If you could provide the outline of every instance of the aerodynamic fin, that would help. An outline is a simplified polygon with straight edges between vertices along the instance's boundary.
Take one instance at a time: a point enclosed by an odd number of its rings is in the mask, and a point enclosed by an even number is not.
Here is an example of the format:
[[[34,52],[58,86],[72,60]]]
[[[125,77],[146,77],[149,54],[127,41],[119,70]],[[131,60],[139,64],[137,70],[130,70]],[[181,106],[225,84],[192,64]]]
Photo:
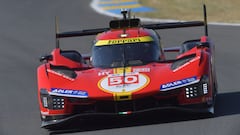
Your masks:
[[[204,20],[205,32],[205,36],[208,36],[208,30],[207,17],[207,11],[206,6],[207,5],[203,4],[203,8]]]
[[[58,19],[56,15],[55,18],[55,28],[56,42],[56,48],[59,48],[60,47],[59,43],[60,45],[59,40],[57,36],[59,32],[59,30]]]

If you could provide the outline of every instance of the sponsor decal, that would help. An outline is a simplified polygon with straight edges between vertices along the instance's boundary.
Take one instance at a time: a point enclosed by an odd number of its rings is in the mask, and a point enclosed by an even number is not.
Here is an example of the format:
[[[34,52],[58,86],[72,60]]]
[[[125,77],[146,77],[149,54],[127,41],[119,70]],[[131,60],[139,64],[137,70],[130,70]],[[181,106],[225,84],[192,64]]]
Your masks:
[[[80,90],[65,89],[59,88],[51,88],[51,89],[50,95],[65,96],[72,97],[76,97],[87,98],[88,97],[88,93],[86,91]]]
[[[160,88],[161,91],[165,91],[178,88],[188,85],[199,82],[199,79],[198,81],[196,76],[192,76],[194,77],[187,78],[180,80],[175,81],[164,84],[161,85]]]
[[[125,76],[110,76],[108,79],[108,86],[120,85],[129,84],[135,84],[139,83],[139,75],[133,74],[134,75],[130,75],[123,77]]]
[[[119,68],[114,68],[113,70],[113,74],[123,74],[125,70],[125,73],[130,73],[132,71],[132,67],[123,67],[125,68],[121,67]]]
[[[134,43],[145,42],[149,42],[153,41],[152,37],[148,36],[143,36],[145,37],[141,37],[127,38],[112,39],[108,40],[98,40],[95,45],[96,46],[112,45],[117,44],[121,44]]]
[[[208,85],[209,84],[205,83],[203,85],[203,93],[206,94],[208,93]]]
[[[103,71],[98,72],[98,76],[103,76],[111,74],[109,73],[111,72],[107,70],[103,70]]]
[[[135,68],[134,67],[133,72],[150,72],[150,68]]]
[[[139,90],[145,87],[149,84],[150,80],[146,75],[137,73],[135,72],[131,72],[133,73],[125,73],[125,77],[123,74],[111,74],[101,79],[98,83],[98,87],[104,91],[110,93],[124,93],[122,92],[129,93],[129,92],[131,93],[135,91]]]

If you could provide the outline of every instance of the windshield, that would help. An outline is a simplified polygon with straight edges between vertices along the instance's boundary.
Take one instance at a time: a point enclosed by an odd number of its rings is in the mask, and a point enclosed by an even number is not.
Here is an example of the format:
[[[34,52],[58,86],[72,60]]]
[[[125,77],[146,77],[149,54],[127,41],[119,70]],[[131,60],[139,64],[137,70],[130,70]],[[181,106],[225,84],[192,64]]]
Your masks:
[[[114,67],[118,67],[135,66],[144,65],[150,63],[150,62],[159,61],[160,57],[160,50],[158,45],[157,45],[153,42],[143,42],[139,43],[135,43],[121,44],[112,45],[98,46],[94,46],[93,49],[92,63],[94,67],[110,68]]]

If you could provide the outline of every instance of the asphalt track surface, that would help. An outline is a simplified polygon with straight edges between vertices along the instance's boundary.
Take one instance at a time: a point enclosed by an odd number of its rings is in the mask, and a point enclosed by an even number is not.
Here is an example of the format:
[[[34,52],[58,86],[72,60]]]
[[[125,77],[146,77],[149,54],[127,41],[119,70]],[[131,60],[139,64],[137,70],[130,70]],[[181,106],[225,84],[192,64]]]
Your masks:
[[[93,28],[106,27],[110,18],[98,14],[92,10],[89,6],[90,1],[76,0],[52,0],[48,1],[44,0],[1,0],[0,9],[0,72],[1,72],[0,79],[1,88],[0,92],[0,135],[34,135],[57,134],[65,133],[75,135],[136,135],[173,135],[178,134],[183,135],[240,135],[240,88],[239,84],[240,78],[240,54],[239,37],[240,27],[222,26],[210,26],[209,30],[212,40],[216,45],[216,64],[218,76],[219,90],[216,107],[216,116],[213,118],[203,118],[189,114],[174,112],[162,112],[143,115],[139,117],[129,118],[119,118],[109,119],[94,118],[90,120],[82,122],[72,122],[69,127],[75,128],[68,128],[69,132],[63,131],[49,132],[40,128],[39,110],[37,100],[37,91],[36,70],[39,63],[38,59],[40,55],[49,53],[53,49],[55,44],[54,33],[54,17],[58,15],[60,23],[60,30],[78,30],[88,28]],[[159,31],[165,47],[179,44],[185,40],[197,38],[202,34],[203,30],[199,28],[191,28],[187,29],[163,30]],[[67,39],[61,42],[63,47],[77,49],[82,53],[89,53],[91,46],[91,41],[94,37],[86,37],[75,39]]]

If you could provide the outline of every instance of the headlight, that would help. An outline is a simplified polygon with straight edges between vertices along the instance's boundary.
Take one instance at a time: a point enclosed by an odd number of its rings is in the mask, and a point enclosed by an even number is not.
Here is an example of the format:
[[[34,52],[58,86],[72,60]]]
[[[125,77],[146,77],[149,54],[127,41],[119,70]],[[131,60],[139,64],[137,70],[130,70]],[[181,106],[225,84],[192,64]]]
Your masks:
[[[48,101],[49,95],[46,89],[41,89],[40,92],[40,96],[42,104],[44,108],[48,108],[48,103],[49,99]]]
[[[185,92],[186,98],[193,98],[198,97],[203,95],[208,94],[208,81],[209,81],[207,76],[203,76],[200,81],[199,83],[191,85],[185,87]]]
[[[64,109],[65,101],[64,97],[56,96],[50,96],[47,91],[46,89],[41,89],[40,92],[40,96],[42,104],[44,108],[52,109],[56,110],[54,109]]]
[[[51,96],[52,102],[51,100],[52,104],[51,108],[52,106],[52,109],[64,109],[64,98],[62,97],[55,96]]]

